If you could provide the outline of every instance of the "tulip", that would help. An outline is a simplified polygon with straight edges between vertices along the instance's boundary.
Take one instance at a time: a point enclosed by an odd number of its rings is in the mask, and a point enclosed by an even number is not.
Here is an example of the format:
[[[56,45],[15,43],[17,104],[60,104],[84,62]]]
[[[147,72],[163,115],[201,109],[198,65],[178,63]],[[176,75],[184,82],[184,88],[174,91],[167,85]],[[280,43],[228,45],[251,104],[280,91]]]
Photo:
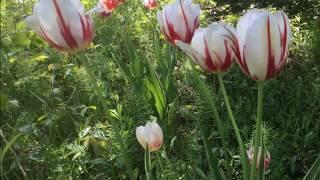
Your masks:
[[[274,14],[263,10],[254,9],[249,11],[242,17],[241,17],[237,25],[238,48],[237,57],[237,61],[244,73],[253,79],[259,81],[267,80],[273,78],[279,71],[284,64],[288,51],[288,47],[291,36],[291,32],[288,17],[282,10]]]
[[[147,146],[148,144],[148,148],[149,152],[155,151],[159,149],[160,149],[161,146],[163,142],[163,133],[160,127],[156,121],[152,121],[154,122],[147,122],[145,126],[141,126],[137,127],[136,132],[136,136],[139,142],[143,147],[145,150]]]
[[[83,5],[81,4],[79,0],[41,0],[34,6],[34,15],[28,16],[25,20],[26,24],[52,46],[57,49],[63,51],[70,52],[74,52],[82,50],[86,48],[91,42],[93,38],[93,27],[92,20],[89,14],[85,14]]]
[[[267,151],[266,151],[264,159],[264,169],[267,169],[269,167],[271,159],[271,156],[269,152]],[[252,148],[251,146],[247,152],[248,158],[251,165],[252,165],[253,161],[254,153],[254,151],[253,146]],[[260,145],[257,158],[256,167],[258,169],[260,163],[261,155],[261,147]]]
[[[232,65],[233,59],[233,52],[236,48],[233,43],[237,41],[234,28],[228,25],[221,23],[212,23],[206,28],[200,28],[196,30],[190,45],[179,41],[177,42],[177,46],[181,48],[190,58],[202,68],[202,70],[211,73],[217,73],[226,71]]]
[[[186,43],[190,43],[192,39],[193,35],[195,31],[199,26],[199,21],[200,9],[199,5],[192,5],[192,0],[177,0],[172,4],[166,5],[163,10],[157,13],[157,19],[160,26],[161,31],[169,42],[174,45],[177,40],[182,41]]]
[[[105,8],[106,11],[113,11],[120,3],[120,1],[118,0],[100,0],[99,2],[100,6],[101,4],[103,8]]]
[[[157,5],[157,1],[155,0],[144,0],[143,3],[146,8],[150,10],[151,10],[155,9]]]

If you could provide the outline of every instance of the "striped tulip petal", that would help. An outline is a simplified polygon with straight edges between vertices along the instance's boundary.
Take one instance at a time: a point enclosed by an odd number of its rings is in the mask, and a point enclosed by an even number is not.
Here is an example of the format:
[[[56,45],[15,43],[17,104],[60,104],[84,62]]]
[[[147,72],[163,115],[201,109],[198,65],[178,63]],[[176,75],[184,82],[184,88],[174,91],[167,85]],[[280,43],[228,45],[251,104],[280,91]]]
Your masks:
[[[284,63],[288,52],[288,47],[291,34],[288,17],[282,11],[275,14],[266,11],[254,9],[247,12],[239,21],[237,26],[238,48],[238,52],[237,61],[244,73],[255,80],[262,81],[273,78],[280,70]]]
[[[201,28],[197,29],[194,35],[190,45],[181,41],[177,41],[177,46],[181,48],[191,59],[201,67],[203,71],[211,73],[218,73],[223,72],[228,70],[232,64],[234,55],[234,51],[236,50],[236,43],[237,41],[234,28],[228,25],[221,23],[212,23],[206,28]]]
[[[152,10],[156,8],[157,6],[157,1],[155,0],[143,0],[143,4],[147,9]]]
[[[163,10],[157,13],[157,17],[160,27],[161,31],[169,42],[174,45],[176,41],[181,41],[186,43],[190,43],[192,39],[193,35],[195,31],[199,26],[199,21],[200,9],[199,5],[192,5],[192,0],[177,0],[172,4],[166,5]]]
[[[27,17],[25,21],[29,27],[33,30],[38,34],[52,46],[60,50],[68,52],[73,52],[81,50],[87,47],[91,42],[93,38],[93,27],[92,20],[90,15],[85,14],[84,9],[79,0],[71,0],[67,1],[61,0],[41,0],[34,6],[34,15]]]

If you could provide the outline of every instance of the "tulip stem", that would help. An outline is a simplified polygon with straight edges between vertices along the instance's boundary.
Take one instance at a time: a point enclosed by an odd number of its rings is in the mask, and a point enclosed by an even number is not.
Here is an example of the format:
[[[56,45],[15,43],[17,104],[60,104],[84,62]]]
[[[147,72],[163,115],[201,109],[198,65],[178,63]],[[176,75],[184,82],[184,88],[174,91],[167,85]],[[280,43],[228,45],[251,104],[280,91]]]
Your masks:
[[[225,102],[228,113],[228,115],[231,121],[232,126],[235,132],[237,141],[240,149],[241,157],[241,163],[242,163],[244,179],[248,179],[249,177],[249,176],[248,157],[247,157],[243,142],[241,138],[240,132],[233,114],[226,91],[222,77],[222,74],[217,74],[220,87],[221,90],[223,95],[224,101]]]
[[[255,134],[254,149],[254,153],[253,160],[251,168],[251,180],[256,179],[256,165],[258,153],[259,149],[258,149],[261,145],[262,133],[261,132],[262,125],[263,107],[263,92],[264,82],[260,81],[257,82],[258,90],[258,96],[257,109],[256,128]],[[261,156],[263,156],[262,154]]]
[[[100,104],[102,108],[102,114],[105,115],[106,115],[107,107],[105,101],[103,97],[103,89],[98,85],[97,80],[91,68],[89,63],[88,58],[86,55],[80,55],[75,55],[84,66],[89,78],[91,82],[94,86],[96,90],[95,92],[98,97]],[[119,141],[120,147],[121,152],[124,157],[126,166],[127,166],[127,170],[131,180],[134,180],[134,176],[133,173],[131,160],[126,152],[126,150],[124,142],[122,138],[116,122],[111,118],[110,117],[110,122],[112,127],[115,128],[115,135],[117,140]]]
[[[148,147],[148,143],[146,146],[145,153],[145,166],[146,178],[147,180],[151,180],[152,179],[151,176],[151,159],[150,152]]]

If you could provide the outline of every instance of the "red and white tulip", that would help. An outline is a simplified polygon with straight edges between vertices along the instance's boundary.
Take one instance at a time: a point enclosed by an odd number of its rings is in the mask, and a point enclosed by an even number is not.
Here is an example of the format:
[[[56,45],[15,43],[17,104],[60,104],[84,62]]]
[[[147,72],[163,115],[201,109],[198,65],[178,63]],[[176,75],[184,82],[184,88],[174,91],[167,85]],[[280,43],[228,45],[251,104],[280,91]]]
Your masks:
[[[157,6],[157,1],[155,0],[143,0],[143,4],[147,9],[152,10],[156,8]]]
[[[199,5],[192,5],[192,0],[177,0],[173,3],[165,6],[162,11],[157,13],[157,19],[160,26],[161,31],[169,42],[174,45],[177,40],[182,41],[186,43],[190,43],[192,39],[193,35],[195,31],[199,26],[199,21],[200,9]]]
[[[124,3],[125,0],[99,0],[96,6],[96,7],[91,10],[92,11],[99,14],[100,17],[107,17],[111,15],[111,14],[117,7],[123,3]]]
[[[234,44],[237,40],[235,34],[235,29],[231,26],[221,23],[213,23],[206,28],[198,28],[195,32],[190,45],[186,43],[179,41],[177,42],[177,46],[181,48],[191,59],[201,67],[203,71],[211,73],[216,73],[223,72],[229,69],[232,64],[234,55],[233,56],[233,52],[237,49]]]
[[[105,11],[110,12],[111,12],[115,9],[124,2],[121,0],[99,0],[99,4],[103,7]]]
[[[267,169],[269,167],[271,159],[271,156],[269,152],[267,151],[266,151],[264,159],[264,169]],[[254,153],[254,149],[255,148],[251,147],[250,148],[247,152],[247,154],[249,161],[252,166],[253,163]],[[260,145],[257,157],[256,168],[258,169],[260,163],[259,163],[261,159],[261,153],[262,149]]]
[[[155,151],[159,149],[160,149],[161,146],[163,142],[163,134],[162,130],[156,121],[152,121],[154,122],[147,122],[145,126],[141,126],[137,127],[136,132],[136,136],[139,142],[143,147],[145,150],[148,144],[148,148],[149,152]]]
[[[29,16],[25,19],[26,24],[52,46],[57,49],[63,51],[70,52],[74,52],[82,50],[86,48],[92,42],[93,36],[93,24],[90,15],[85,13],[83,5],[81,4],[79,0],[41,0],[35,5],[33,15]]]
[[[291,36],[291,31],[288,17],[282,10],[274,14],[263,10],[254,9],[249,11],[242,17],[241,17],[237,25],[237,30],[238,44],[237,61],[244,73],[255,80],[262,81],[273,78],[280,70],[284,64],[288,53],[288,47]]]

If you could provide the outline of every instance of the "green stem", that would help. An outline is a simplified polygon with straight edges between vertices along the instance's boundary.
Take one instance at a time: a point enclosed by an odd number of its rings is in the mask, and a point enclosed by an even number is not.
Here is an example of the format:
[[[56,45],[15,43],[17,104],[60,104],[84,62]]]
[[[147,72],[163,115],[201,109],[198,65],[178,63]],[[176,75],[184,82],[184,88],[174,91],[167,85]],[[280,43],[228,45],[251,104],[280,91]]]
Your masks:
[[[251,180],[256,179],[256,165],[258,152],[261,145],[261,139],[262,135],[261,130],[262,124],[263,106],[263,92],[264,82],[259,81],[257,82],[258,90],[258,96],[257,109],[256,128],[254,146],[254,152],[253,161],[251,167]]]
[[[222,123],[221,119],[215,106],[214,104],[213,106],[213,113],[215,117],[216,121],[218,125],[218,130],[221,135],[222,141],[222,146],[224,153],[225,154],[227,163],[226,164],[227,176],[229,179],[231,172],[231,170],[228,163],[230,162],[230,158],[227,150],[227,145],[226,147],[227,142],[225,137],[225,133]]]
[[[214,101],[211,94],[210,94],[206,91],[204,89],[200,88],[200,93],[204,94],[208,94],[208,101],[210,105],[210,106],[213,110],[213,114],[214,116],[215,122],[218,126],[218,130],[222,140],[222,146],[227,163],[226,164],[227,176],[227,180],[230,176],[228,175],[231,175],[231,170],[228,163],[230,162],[230,158],[228,154],[226,143],[227,145],[227,142],[225,136],[225,134],[222,122],[216,107],[214,103]],[[195,72],[197,72],[193,63],[194,62],[190,62],[193,70],[193,75],[199,86],[205,87],[206,86],[204,82],[200,79],[198,74]]]
[[[151,176],[152,178],[151,173],[151,161],[150,152],[148,148],[148,144],[146,145],[145,154],[145,166],[146,178],[147,180],[151,180],[152,179]]]
[[[243,168],[244,179],[248,179],[249,178],[249,174],[248,159],[244,146],[243,142],[241,138],[240,132],[234,117],[233,114],[226,91],[222,77],[222,75],[220,74],[218,74],[218,79],[219,83],[224,99],[227,109],[229,117],[231,121],[232,126],[235,132],[237,141],[240,148],[241,157],[241,161]]]
[[[101,105],[103,113],[101,114],[106,115],[107,107],[105,101],[103,97],[103,91],[102,87],[98,85],[96,77],[94,75],[93,71],[90,66],[88,59],[88,57],[84,55],[76,55],[80,61],[84,66],[87,73],[91,82],[94,86],[96,90],[97,91],[95,91],[97,95],[99,100],[99,104]],[[119,142],[122,155],[124,156],[125,162],[127,169],[129,175],[131,180],[134,180],[134,177],[132,168],[132,164],[130,159],[126,151],[125,145],[123,140],[121,137],[120,131],[118,128],[117,124],[114,120],[110,118],[110,120],[111,126],[115,128],[115,134],[116,138]]]

